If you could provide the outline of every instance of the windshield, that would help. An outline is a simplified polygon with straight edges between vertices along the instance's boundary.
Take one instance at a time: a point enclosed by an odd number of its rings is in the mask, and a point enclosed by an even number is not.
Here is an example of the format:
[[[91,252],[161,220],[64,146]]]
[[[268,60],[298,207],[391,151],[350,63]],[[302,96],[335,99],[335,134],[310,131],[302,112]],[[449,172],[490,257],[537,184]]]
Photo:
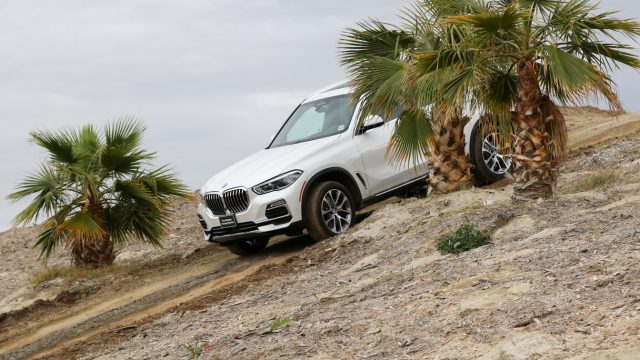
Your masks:
[[[291,116],[276,136],[271,144],[271,148],[313,140],[338,134],[346,131],[349,125],[355,109],[355,105],[351,100],[350,95],[344,95],[301,104]]]

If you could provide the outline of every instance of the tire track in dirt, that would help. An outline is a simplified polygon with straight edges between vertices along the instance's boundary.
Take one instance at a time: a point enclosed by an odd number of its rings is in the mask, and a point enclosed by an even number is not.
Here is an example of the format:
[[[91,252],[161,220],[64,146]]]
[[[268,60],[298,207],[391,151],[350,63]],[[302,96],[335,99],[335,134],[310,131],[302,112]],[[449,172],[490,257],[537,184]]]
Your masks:
[[[159,283],[153,283],[115,296],[103,301],[95,301],[84,305],[71,315],[53,322],[34,331],[9,340],[0,345],[0,359],[12,359],[42,356],[84,340],[100,333],[111,331],[136,322],[148,317],[162,313],[180,304],[197,298],[222,287],[241,281],[266,265],[277,265],[288,258],[289,253],[278,253],[259,258],[238,258],[228,253],[221,253],[222,255],[218,262],[218,267],[211,269],[211,264],[201,265],[170,277]]]

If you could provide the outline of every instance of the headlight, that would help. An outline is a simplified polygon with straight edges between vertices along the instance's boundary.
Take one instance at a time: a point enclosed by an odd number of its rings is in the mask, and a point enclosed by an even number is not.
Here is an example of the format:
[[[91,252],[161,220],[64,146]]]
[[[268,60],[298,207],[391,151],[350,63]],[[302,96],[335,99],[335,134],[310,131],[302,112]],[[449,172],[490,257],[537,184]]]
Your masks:
[[[278,191],[286,188],[293,184],[302,174],[304,172],[300,170],[295,170],[280,175],[255,186],[252,189],[256,194],[261,195],[275,191]]]

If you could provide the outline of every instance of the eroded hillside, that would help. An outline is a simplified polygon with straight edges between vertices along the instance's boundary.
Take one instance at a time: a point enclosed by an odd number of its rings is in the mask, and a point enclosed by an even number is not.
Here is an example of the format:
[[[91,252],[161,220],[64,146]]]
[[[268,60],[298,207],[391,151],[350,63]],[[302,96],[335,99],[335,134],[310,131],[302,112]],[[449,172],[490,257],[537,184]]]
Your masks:
[[[0,352],[13,358],[37,354],[44,359],[121,359],[190,358],[187,348],[204,350],[203,359],[311,358],[316,359],[529,359],[640,358],[640,285],[636,282],[640,274],[640,130],[639,115],[629,114],[616,118],[594,109],[568,109],[573,152],[563,169],[557,196],[552,200],[513,205],[508,184],[422,199],[407,199],[385,204],[345,235],[313,245],[305,239],[278,240],[264,254],[253,258],[240,259],[202,243],[196,225],[189,223],[189,204],[181,205],[173,240],[178,242],[177,250],[168,247],[147,261],[148,254],[133,255],[121,261],[148,264],[101,277],[50,286],[77,286],[80,292],[92,287],[85,297],[73,298],[65,308],[53,300],[20,315],[3,319]],[[462,254],[443,256],[434,249],[438,238],[455,230],[467,218],[491,235],[491,244]],[[47,309],[66,309],[53,316]],[[42,294],[44,284],[34,290]]]

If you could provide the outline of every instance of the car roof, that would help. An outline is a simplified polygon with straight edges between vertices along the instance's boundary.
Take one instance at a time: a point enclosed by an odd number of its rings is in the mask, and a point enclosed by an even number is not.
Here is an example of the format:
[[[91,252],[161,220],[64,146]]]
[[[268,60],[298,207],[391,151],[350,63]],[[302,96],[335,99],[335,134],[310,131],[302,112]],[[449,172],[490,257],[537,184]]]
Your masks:
[[[330,85],[315,92],[302,102],[304,103],[332,97],[337,96],[349,94],[353,92],[353,90],[350,81],[346,80]]]

